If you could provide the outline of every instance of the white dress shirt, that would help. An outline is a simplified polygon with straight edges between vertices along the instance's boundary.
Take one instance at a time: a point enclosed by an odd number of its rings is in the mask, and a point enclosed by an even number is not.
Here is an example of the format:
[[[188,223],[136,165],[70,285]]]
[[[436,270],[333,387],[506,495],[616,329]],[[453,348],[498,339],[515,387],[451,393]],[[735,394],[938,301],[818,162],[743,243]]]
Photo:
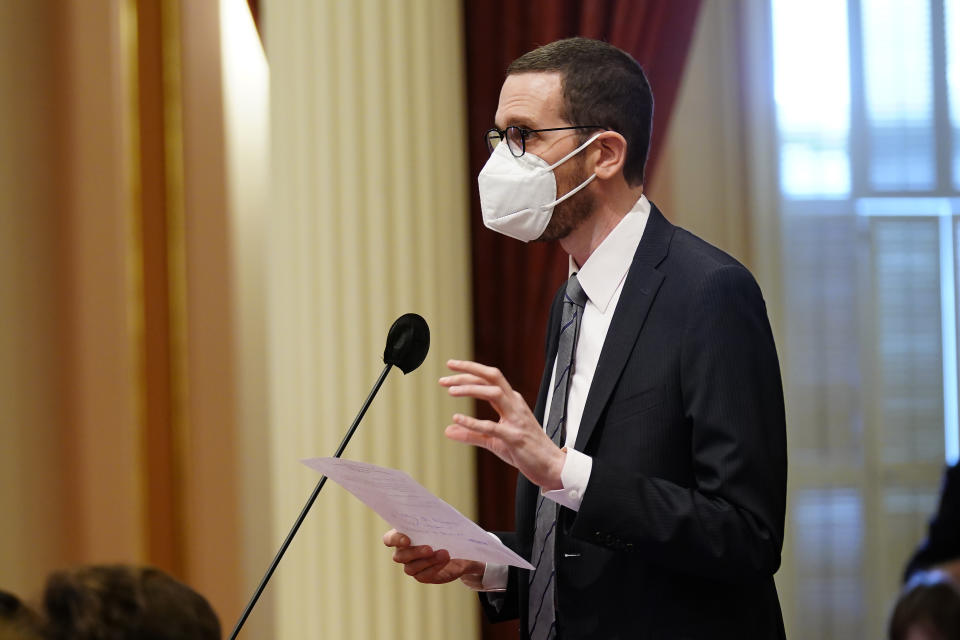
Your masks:
[[[579,269],[571,256],[569,260],[570,274],[577,273],[579,282],[588,297],[577,341],[573,373],[567,397],[566,441],[567,453],[561,473],[562,489],[542,492],[543,496],[578,512],[592,469],[592,457],[574,449],[584,408],[606,336],[619,300],[626,277],[649,217],[650,203],[642,194],[639,200],[593,252]],[[488,564],[483,577],[483,590],[502,590],[507,586],[507,566]],[[553,380],[556,374],[555,363],[543,416],[548,416],[552,399]]]

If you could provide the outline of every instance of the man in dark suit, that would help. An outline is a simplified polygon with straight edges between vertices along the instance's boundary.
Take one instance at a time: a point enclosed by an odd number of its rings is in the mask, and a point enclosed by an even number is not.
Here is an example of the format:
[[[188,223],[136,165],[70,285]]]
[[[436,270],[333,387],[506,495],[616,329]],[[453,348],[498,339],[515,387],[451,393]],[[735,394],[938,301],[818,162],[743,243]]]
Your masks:
[[[383,538],[407,573],[428,584],[460,579],[478,590],[492,620],[519,618],[523,638],[783,638],[784,630],[773,576],[779,565],[783,537],[786,484],[785,422],[779,365],[762,295],[750,273],[734,259],[671,223],[643,196],[643,174],[650,134],[653,96],[641,68],[627,53],[601,42],[577,38],[555,42],[522,56],[509,67],[489,140],[492,154],[478,181],[486,226],[521,240],[556,240],[570,254],[571,279],[558,291],[550,313],[545,368],[534,412],[497,369],[468,361],[449,361],[453,374],[440,380],[451,395],[489,401],[501,418],[495,422],[457,414],[445,434],[452,439],[487,448],[518,469],[516,531],[496,535],[537,568],[533,571],[488,566],[425,547],[411,547],[403,534],[390,530]]]

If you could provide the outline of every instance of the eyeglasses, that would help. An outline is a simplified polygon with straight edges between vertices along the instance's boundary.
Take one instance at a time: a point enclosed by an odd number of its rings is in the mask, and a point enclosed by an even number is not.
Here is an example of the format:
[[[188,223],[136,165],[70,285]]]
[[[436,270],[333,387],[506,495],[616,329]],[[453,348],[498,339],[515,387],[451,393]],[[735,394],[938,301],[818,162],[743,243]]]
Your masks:
[[[485,138],[488,149],[491,153],[505,139],[512,156],[519,158],[525,153],[525,146],[526,140],[531,134],[543,132],[594,128],[605,129],[607,128],[599,125],[580,125],[572,126],[538,129],[532,130],[517,126],[508,126],[504,131],[494,127],[485,132]]]

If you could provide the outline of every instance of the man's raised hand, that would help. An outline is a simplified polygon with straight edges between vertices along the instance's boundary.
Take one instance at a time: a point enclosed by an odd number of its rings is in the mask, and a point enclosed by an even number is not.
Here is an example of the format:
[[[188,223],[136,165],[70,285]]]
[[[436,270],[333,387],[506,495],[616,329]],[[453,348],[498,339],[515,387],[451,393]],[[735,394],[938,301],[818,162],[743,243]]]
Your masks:
[[[452,424],[446,427],[445,435],[453,440],[486,448],[517,469],[532,482],[546,490],[562,489],[561,472],[566,455],[546,434],[521,395],[513,389],[498,369],[469,361],[449,360],[446,366],[456,373],[442,378],[438,381],[453,397],[468,397],[489,402],[500,417],[499,421],[483,420],[461,414],[454,414]]]

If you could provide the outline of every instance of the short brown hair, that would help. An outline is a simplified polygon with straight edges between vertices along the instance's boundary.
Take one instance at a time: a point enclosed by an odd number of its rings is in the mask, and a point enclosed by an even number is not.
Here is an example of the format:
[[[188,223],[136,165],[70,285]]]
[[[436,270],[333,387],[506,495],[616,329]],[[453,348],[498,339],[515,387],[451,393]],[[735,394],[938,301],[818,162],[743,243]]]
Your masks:
[[[888,635],[890,640],[906,640],[913,628],[923,629],[929,637],[952,639],[960,637],[960,592],[949,574],[939,570],[921,571],[914,575],[903,589],[891,615],[888,626]]]
[[[557,72],[561,74],[563,97],[561,114],[570,124],[585,125],[599,125],[619,133],[627,140],[627,154],[623,171],[626,181],[632,186],[643,184],[645,167],[650,143],[654,102],[651,88],[642,68],[633,57],[624,51],[605,42],[581,37],[575,37],[556,41],[533,50],[514,60],[507,69],[507,75],[534,72]],[[582,134],[584,139],[593,132]]]
[[[220,626],[218,618],[205,598],[189,587],[157,569],[114,565],[101,565],[56,572],[48,578],[44,594],[44,607],[51,640],[220,640]]]

